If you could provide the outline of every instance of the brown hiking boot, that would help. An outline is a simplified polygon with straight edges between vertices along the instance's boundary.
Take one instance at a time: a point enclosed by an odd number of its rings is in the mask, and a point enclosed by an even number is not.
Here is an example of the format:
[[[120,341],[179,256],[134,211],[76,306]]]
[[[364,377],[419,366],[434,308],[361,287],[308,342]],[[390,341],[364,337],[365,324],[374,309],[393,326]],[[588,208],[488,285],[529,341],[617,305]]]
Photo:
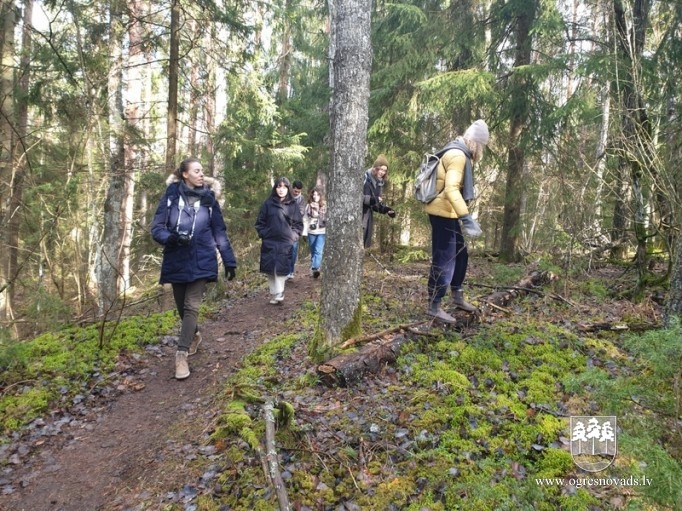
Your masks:
[[[432,305],[426,313],[434,318],[448,324],[456,324],[456,319],[438,306],[434,307]]]
[[[202,336],[200,331],[197,331],[194,335],[194,336],[189,348],[188,353],[189,356],[196,354],[198,350],[198,346],[201,344],[202,340]]]
[[[464,311],[472,313],[478,310],[476,307],[464,300],[463,290],[460,289],[453,291],[453,303],[455,307]]]
[[[175,379],[181,380],[187,378],[190,374],[188,363],[188,352],[184,351],[176,351],[175,362]]]

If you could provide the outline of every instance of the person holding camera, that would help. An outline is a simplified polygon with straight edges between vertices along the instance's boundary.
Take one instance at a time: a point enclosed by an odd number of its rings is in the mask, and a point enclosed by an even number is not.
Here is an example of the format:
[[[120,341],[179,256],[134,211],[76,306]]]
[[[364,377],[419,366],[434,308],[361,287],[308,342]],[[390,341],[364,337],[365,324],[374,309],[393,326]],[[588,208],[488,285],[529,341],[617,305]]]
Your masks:
[[[261,206],[255,225],[258,235],[262,239],[259,272],[266,273],[271,297],[270,304],[277,305],[283,303],[285,284],[289,273],[292,255],[292,246],[299,238],[303,230],[303,220],[299,206],[292,196],[289,179],[281,177],[275,181],[270,195]]]
[[[234,279],[237,264],[227,233],[226,225],[216,196],[221,190],[217,180],[204,175],[201,163],[195,158],[184,159],[167,181],[167,188],[157,207],[151,227],[151,233],[154,240],[164,246],[159,284],[170,283],[176,305],[182,324],[175,360],[175,378],[181,380],[190,376],[188,356],[195,354],[202,339],[198,326],[198,312],[207,283],[217,281],[218,271],[217,249],[221,256],[227,280]]]
[[[304,212],[304,233],[308,238],[308,242],[311,254],[311,275],[314,279],[319,277],[326,236],[326,215],[327,211],[326,204],[321,187],[315,187],[309,193],[308,200]]]
[[[393,219],[397,215],[394,209],[384,204],[382,199],[383,187],[388,171],[388,161],[384,155],[380,154],[374,163],[373,167],[367,170],[364,177],[363,196],[363,214],[362,218],[363,226],[363,242],[365,248],[370,248],[372,243],[373,229],[373,214],[375,211],[382,214],[386,214]]]

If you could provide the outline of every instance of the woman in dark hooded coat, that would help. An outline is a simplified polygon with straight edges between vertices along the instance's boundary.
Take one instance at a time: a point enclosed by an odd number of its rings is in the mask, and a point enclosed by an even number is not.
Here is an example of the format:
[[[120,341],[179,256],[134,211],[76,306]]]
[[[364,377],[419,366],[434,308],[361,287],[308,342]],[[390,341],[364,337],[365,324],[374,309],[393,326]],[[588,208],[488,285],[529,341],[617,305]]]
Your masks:
[[[263,204],[259,212],[255,227],[262,241],[260,263],[260,272],[266,273],[271,297],[270,304],[280,304],[284,299],[284,289],[291,262],[293,243],[299,239],[303,229],[303,220],[298,204],[294,201],[291,192],[289,180],[284,177],[280,177],[275,182],[270,195]]]
[[[226,227],[215,191],[219,186],[217,181],[204,175],[201,163],[195,157],[183,160],[177,170],[169,177],[167,190],[159,203],[152,223],[151,232],[154,240],[164,246],[160,284],[170,283],[182,324],[176,357],[176,379],[184,379],[190,375],[187,356],[195,354],[202,337],[197,325],[199,309],[207,283],[216,281],[218,276],[218,264],[216,250],[220,253],[227,279],[231,280],[235,277],[236,261],[227,233]]]

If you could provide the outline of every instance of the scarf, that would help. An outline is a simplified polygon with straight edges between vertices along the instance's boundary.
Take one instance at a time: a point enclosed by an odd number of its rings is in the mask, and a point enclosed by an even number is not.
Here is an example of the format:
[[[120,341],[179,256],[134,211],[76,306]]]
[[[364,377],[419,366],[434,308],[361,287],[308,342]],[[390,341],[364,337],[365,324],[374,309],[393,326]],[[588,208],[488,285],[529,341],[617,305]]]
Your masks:
[[[475,199],[475,194],[473,176],[473,171],[472,156],[462,137],[458,137],[453,141],[451,142],[452,148],[461,150],[466,155],[464,173],[461,193],[464,200],[469,201]]]
[[[180,184],[179,192],[186,198],[187,204],[193,206],[199,200],[201,205],[211,206],[213,202],[213,198],[211,195],[211,189],[205,186],[198,188],[189,188],[183,180]]]

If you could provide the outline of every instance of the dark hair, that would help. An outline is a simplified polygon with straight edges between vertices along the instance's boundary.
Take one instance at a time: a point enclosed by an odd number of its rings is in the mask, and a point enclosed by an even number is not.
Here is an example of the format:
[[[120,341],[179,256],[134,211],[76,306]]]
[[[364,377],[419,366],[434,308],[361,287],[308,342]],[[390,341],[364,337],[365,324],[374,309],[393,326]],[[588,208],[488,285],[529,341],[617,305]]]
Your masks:
[[[294,188],[301,189],[303,188],[303,183],[299,180],[294,180],[291,186]]]
[[[195,157],[190,157],[181,161],[179,166],[173,173],[178,179],[182,181],[184,180],[183,173],[187,171],[190,164],[193,163],[200,163],[199,159]]]
[[[319,193],[320,197],[319,203],[321,207],[325,206],[326,202],[322,188],[318,186],[314,186],[309,192],[308,197],[308,203],[314,202],[313,201],[313,195],[315,192]]]
[[[292,200],[291,191],[291,186],[289,180],[285,177],[280,177],[275,180],[271,193],[271,197],[279,197],[276,191],[277,187],[281,184],[285,184],[287,188],[287,195],[284,200]]]

